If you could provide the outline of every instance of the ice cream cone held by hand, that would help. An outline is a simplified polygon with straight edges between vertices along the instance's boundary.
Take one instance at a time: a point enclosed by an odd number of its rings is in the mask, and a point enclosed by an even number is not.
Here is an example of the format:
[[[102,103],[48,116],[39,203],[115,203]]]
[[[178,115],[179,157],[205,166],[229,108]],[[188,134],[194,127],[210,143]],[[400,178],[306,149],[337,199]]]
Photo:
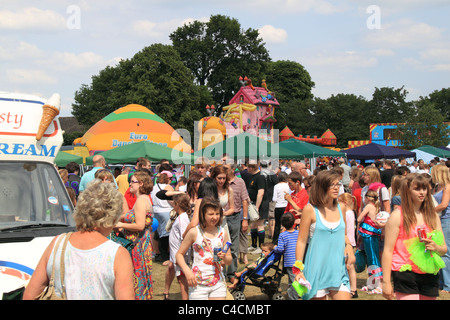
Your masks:
[[[36,135],[36,140],[40,140],[43,136],[45,132],[50,125],[54,118],[59,114],[60,110],[60,95],[55,93],[48,100],[43,106],[43,112],[39,126],[38,131]]]

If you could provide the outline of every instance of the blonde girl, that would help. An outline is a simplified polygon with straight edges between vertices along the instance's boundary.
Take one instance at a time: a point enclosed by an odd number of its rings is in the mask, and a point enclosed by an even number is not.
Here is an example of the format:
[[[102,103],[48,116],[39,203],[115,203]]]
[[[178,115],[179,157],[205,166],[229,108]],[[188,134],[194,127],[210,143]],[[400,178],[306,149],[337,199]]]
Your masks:
[[[450,177],[449,168],[445,165],[440,164],[432,167],[431,174],[432,181],[436,185],[434,194],[434,198],[438,204],[435,208],[435,212],[440,213],[440,221],[443,229],[444,237],[447,247],[450,247]],[[448,251],[443,257],[446,267],[440,270],[440,288],[445,292],[450,292],[450,253]]]
[[[372,166],[364,167],[363,174],[363,179],[365,186],[361,193],[362,201],[362,205],[360,209],[361,213],[365,203],[365,199],[364,195],[369,189],[371,184],[378,183],[381,185],[381,177],[379,171],[376,167]],[[390,214],[390,197],[388,189],[382,184],[379,194],[380,202],[380,206],[382,211],[386,211]]]
[[[380,208],[380,204],[378,198],[378,192],[374,190],[368,190],[365,196],[365,202],[366,204],[362,212],[358,218],[359,227],[358,232],[362,239],[367,259],[368,272],[373,284],[369,284],[361,289],[372,294],[382,294],[381,288],[378,285],[382,277],[382,273],[380,257],[380,238],[384,224],[379,223],[376,219],[376,216]]]
[[[390,205],[391,209],[391,213],[395,208],[396,210],[397,206],[401,205],[400,190],[401,183],[404,176],[402,175],[395,175],[392,177],[391,186],[391,201]]]
[[[346,218],[347,236],[353,248],[357,247],[356,246],[355,234],[356,232],[356,215],[354,211],[356,207],[356,197],[352,196],[351,194],[346,192],[340,195],[338,199],[340,203],[342,203],[348,208],[345,214]],[[356,272],[354,264],[346,264],[347,269],[349,276],[351,292],[352,298],[358,298],[357,291],[357,279]]]
[[[378,198],[378,193],[374,190],[368,190],[366,194],[365,195],[365,206],[358,218],[358,223],[360,224],[364,221],[366,220],[366,216],[372,220],[378,227],[382,227],[384,225],[377,224],[376,220],[376,216],[380,209],[380,202]]]
[[[447,252],[447,247],[443,239],[441,222],[434,208],[429,180],[421,174],[411,173],[406,176],[402,183],[401,190],[402,205],[393,211],[386,225],[385,244],[382,258],[383,272],[383,296],[387,299],[393,299],[395,294],[396,300],[434,300],[439,294],[439,278],[438,271],[442,264],[439,258]],[[426,238],[420,241],[418,227],[424,228],[426,232]],[[432,263],[433,270],[430,270],[430,258]],[[416,247],[419,251],[412,250]]]

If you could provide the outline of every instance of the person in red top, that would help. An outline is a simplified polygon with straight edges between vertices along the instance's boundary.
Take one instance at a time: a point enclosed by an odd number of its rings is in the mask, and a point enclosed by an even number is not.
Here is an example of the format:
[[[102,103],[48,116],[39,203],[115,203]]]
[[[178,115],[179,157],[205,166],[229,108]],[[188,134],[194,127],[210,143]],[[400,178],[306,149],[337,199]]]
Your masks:
[[[303,209],[309,201],[309,196],[306,189],[302,188],[302,175],[298,172],[291,172],[288,176],[288,183],[289,187],[293,192],[290,194],[286,193],[285,198],[288,202],[286,207],[285,212],[290,212],[295,215],[296,220],[295,224],[298,225]]]
[[[130,193],[130,188],[128,188],[125,193],[124,196],[128,206],[129,211],[130,210],[133,208],[137,198],[136,197],[134,194]],[[148,169],[142,168],[138,170],[134,172],[133,173],[133,174],[138,171],[142,171],[148,174],[151,178],[152,176],[151,172]],[[149,196],[151,204],[153,205],[153,200],[152,202],[151,196]]]

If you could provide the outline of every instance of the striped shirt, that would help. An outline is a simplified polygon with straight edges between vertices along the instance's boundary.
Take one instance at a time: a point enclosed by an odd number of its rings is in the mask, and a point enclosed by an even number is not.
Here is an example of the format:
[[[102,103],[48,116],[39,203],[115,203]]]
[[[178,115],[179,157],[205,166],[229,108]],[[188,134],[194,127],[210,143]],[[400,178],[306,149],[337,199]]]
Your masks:
[[[294,230],[292,231],[284,231],[279,235],[278,244],[274,249],[274,251],[279,253],[283,253],[284,257],[284,267],[292,267],[296,260],[296,246],[298,238],[298,230]]]
[[[249,202],[249,197],[245,183],[243,179],[236,176],[230,183],[230,187],[231,187],[233,191],[234,205],[235,212],[240,212],[243,206],[243,201],[248,200]]]

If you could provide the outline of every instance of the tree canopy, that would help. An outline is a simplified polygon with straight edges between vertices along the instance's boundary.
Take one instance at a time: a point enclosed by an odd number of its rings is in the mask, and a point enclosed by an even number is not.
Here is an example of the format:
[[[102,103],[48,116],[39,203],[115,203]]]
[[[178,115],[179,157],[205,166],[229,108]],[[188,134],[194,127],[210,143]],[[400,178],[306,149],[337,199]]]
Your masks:
[[[260,37],[258,30],[250,28],[246,30],[242,29],[240,23],[236,19],[221,15],[213,15],[208,22],[196,21],[186,24],[169,35],[174,47],[179,53],[183,62],[191,71],[199,85],[206,85],[210,90],[216,105],[220,107],[228,104],[239,84],[239,76],[246,75],[252,78],[261,79],[265,68],[265,63],[271,60],[264,43]]]
[[[193,122],[202,117],[202,106],[213,102],[209,93],[203,86],[195,85],[191,73],[181,60],[177,51],[171,45],[154,44],[141,50],[130,59],[121,61],[116,67],[108,67],[101,71],[99,75],[93,76],[91,86],[83,85],[80,90],[75,93],[75,101],[72,112],[79,122],[85,125],[91,126],[108,114],[121,107],[131,104],[139,104],[147,107],[161,117],[175,128],[185,128],[192,131]]]

